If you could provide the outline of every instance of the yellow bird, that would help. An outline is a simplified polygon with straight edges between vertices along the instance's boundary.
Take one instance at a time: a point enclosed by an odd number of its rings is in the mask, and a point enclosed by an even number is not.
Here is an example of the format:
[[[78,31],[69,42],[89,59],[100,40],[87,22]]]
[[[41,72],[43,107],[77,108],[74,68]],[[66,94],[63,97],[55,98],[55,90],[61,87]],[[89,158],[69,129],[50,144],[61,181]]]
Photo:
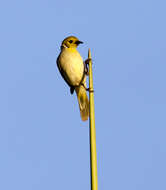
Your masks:
[[[76,91],[79,106],[80,110],[80,114],[83,121],[87,120],[89,116],[89,102],[86,91],[87,91],[86,84],[86,76],[87,72],[85,64],[80,54],[76,49],[78,45],[84,43],[80,41],[77,38],[73,36],[69,36],[62,41],[61,47],[61,51],[57,59],[57,65],[60,72],[62,76],[68,85],[69,85],[71,94],[75,91]]]

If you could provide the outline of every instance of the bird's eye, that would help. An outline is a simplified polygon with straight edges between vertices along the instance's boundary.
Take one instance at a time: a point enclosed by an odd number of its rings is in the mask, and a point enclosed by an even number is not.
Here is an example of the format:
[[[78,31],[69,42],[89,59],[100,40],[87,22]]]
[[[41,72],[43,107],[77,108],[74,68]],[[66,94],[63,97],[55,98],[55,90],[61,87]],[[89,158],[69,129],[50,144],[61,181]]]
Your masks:
[[[74,40],[70,40],[69,43],[71,44],[73,41]]]

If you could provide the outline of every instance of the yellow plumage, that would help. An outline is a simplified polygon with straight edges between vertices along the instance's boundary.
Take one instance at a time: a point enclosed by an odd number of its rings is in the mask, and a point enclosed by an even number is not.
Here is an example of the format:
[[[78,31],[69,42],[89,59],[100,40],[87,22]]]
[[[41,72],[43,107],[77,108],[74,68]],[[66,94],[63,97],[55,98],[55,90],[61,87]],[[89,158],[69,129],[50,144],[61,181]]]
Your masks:
[[[80,114],[83,121],[86,121],[88,119],[89,115],[89,102],[86,92],[85,88],[81,85],[81,86],[75,88],[75,89],[77,96],[80,110]]]
[[[63,40],[61,47],[61,51],[57,59],[57,65],[62,76],[66,82],[70,87],[70,90],[72,94],[75,89],[77,95],[79,107],[80,109],[80,114],[83,121],[85,121],[88,119],[89,115],[89,102],[86,91],[86,83],[85,66],[82,58],[76,48],[82,42],[77,39],[76,37],[72,36],[69,37]]]

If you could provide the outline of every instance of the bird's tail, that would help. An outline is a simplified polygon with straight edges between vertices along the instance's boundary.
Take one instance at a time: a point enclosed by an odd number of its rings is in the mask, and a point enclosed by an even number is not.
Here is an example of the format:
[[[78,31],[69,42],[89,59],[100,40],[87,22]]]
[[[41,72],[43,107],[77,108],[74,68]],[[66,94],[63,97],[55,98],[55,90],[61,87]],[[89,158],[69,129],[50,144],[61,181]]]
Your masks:
[[[83,85],[79,85],[81,86],[75,88],[75,90],[77,95],[80,111],[81,119],[84,121],[88,120],[89,114],[89,101],[87,95],[86,90]]]

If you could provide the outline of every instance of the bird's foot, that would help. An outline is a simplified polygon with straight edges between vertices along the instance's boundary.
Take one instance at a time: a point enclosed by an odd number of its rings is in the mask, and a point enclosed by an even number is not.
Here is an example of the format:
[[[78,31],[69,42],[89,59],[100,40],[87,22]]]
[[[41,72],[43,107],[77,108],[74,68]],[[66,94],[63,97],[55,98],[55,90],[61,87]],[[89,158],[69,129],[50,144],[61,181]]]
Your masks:
[[[85,64],[88,65],[89,65],[89,62],[93,60],[90,58],[89,58],[85,60]]]
[[[94,92],[94,90],[86,87],[84,84],[80,84],[85,88],[86,91],[90,92]]]
[[[90,61],[91,61],[93,60],[89,58],[84,61],[85,67],[85,73],[88,77],[89,73],[89,69],[88,66]]]
[[[93,94],[94,90],[92,89],[89,88],[85,89],[89,92],[92,92]]]

